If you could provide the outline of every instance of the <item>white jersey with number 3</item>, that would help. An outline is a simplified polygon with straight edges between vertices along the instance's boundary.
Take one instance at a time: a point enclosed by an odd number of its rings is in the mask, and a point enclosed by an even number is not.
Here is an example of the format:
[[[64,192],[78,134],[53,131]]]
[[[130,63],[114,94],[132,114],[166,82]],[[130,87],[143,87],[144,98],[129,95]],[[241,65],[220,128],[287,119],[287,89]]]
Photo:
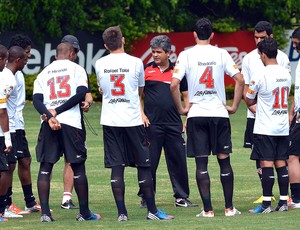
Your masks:
[[[141,59],[132,56],[125,53],[119,53],[117,54],[110,54],[97,60],[95,66],[98,84],[102,89],[103,93],[102,98],[102,107],[100,123],[103,125],[118,127],[130,127],[142,125],[139,94],[139,87],[144,87],[145,83],[144,76],[144,68]]]
[[[291,84],[291,76],[288,70],[278,65],[268,65],[258,74],[253,76],[246,96],[251,99],[255,99],[257,95],[256,115],[253,133],[258,134],[274,136],[285,136],[289,135],[289,126],[288,103],[288,98],[290,90]]]
[[[229,117],[228,112],[225,107],[226,103],[226,99],[224,77],[224,73],[227,73],[231,78],[240,71],[228,52],[226,50],[210,45],[197,45],[192,48],[180,53],[174,70],[173,77],[182,80],[183,77],[186,76],[188,84],[189,100],[192,105],[191,109],[189,110],[188,117]]]
[[[34,89],[33,94],[43,94],[44,103],[47,109],[54,109],[59,106],[63,104],[73,96],[76,94],[76,90],[78,86],[83,86],[87,87],[87,75],[85,69],[79,65],[71,61],[67,60],[56,60],[49,65],[39,74],[34,82]],[[79,104],[60,114],[56,117],[59,122],[77,128],[81,129],[81,117],[80,108]]]

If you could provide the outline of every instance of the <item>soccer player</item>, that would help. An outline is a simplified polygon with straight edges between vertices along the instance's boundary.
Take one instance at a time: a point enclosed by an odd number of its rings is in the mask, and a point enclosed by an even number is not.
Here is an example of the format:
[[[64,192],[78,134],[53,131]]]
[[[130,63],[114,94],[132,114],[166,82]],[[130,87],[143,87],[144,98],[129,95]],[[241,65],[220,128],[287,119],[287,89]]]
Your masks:
[[[259,160],[262,170],[262,177],[263,203],[248,211],[252,213],[269,213],[273,211],[288,211],[287,200],[289,179],[286,164],[286,159],[288,158],[289,140],[289,125],[288,100],[291,84],[291,77],[289,71],[278,64],[276,58],[278,50],[276,41],[270,37],[258,43],[258,50],[261,60],[265,66],[261,72],[257,72],[251,77],[251,81],[246,96],[246,102],[248,106],[256,105],[256,115],[254,127],[253,148],[251,155],[251,160]],[[277,174],[280,197],[278,204],[274,210],[271,207],[272,189],[275,181],[273,167],[275,166]]]
[[[300,208],[300,162],[299,164],[300,156],[300,117],[299,115],[300,109],[300,62],[299,60],[296,70],[295,77],[295,83],[294,100],[291,107],[290,112],[290,118],[296,115],[295,122],[294,126],[291,126],[291,131],[290,135],[291,139],[291,143],[289,151],[288,165],[288,169],[290,186],[291,196],[292,202],[287,204],[293,208]],[[300,54],[300,26],[292,33],[293,48]]]
[[[16,78],[16,73],[24,68],[27,62],[27,56],[24,49],[19,46],[13,46],[9,48],[9,53],[8,60],[6,66],[2,72],[2,78],[6,87],[10,89],[7,93],[7,99],[6,103],[7,107],[7,111],[9,119],[9,130],[11,134],[11,138],[13,146],[12,152],[6,155],[9,166],[9,171],[5,175],[1,177],[1,183],[6,183],[8,187],[6,194],[6,198],[7,206],[3,217],[12,218],[20,218],[24,217],[20,214],[24,214],[27,212],[15,212],[16,208],[12,205],[11,196],[11,192],[13,172],[15,168],[18,157],[17,151],[18,149],[16,143],[17,143],[16,128],[17,127],[16,120],[18,120],[17,114],[17,110],[19,104],[18,89],[18,80],[20,80]]]
[[[150,41],[150,45],[152,52],[153,62],[149,63],[145,66],[144,108],[143,120],[145,124],[147,133],[150,143],[151,169],[155,193],[156,191],[156,173],[161,155],[162,147],[164,150],[168,170],[174,193],[176,207],[194,207],[199,205],[194,204],[188,199],[189,195],[189,191],[188,174],[186,161],[185,142],[182,135],[183,129],[182,121],[170,93],[170,86],[174,64],[168,59],[171,52],[171,40],[165,35],[160,35],[155,37]],[[180,87],[185,103],[185,107],[189,106],[186,78],[180,83]],[[142,199],[141,207],[145,207],[145,201]]]
[[[73,180],[73,175],[74,175],[71,167],[70,164],[69,164],[65,162],[65,166],[63,175],[64,185],[64,190],[63,197],[61,205],[61,208],[66,209],[75,209],[77,208],[74,204],[72,200]],[[79,41],[78,40],[75,36],[71,35],[67,35],[62,38],[61,43],[67,43],[71,44],[76,55],[73,56],[71,61],[75,61],[77,57],[77,55],[80,49]],[[81,110],[85,112],[88,112],[90,107],[93,103],[93,99],[90,88],[90,86],[88,83],[88,90],[86,94],[85,99],[86,100],[82,101]],[[82,128],[85,134],[85,125],[83,120],[82,118]],[[82,117],[83,118],[83,114]]]
[[[194,157],[196,162],[196,178],[198,187],[202,200],[204,208],[197,216],[206,217],[214,217],[214,213],[211,201],[210,184],[210,179],[207,167],[208,165],[208,157],[211,153],[216,156],[220,167],[220,175],[225,201],[225,216],[234,216],[241,213],[233,206],[232,198],[233,198],[234,177],[229,155],[232,151],[231,134],[231,128],[229,119],[229,115],[236,112],[242,97],[244,82],[243,78],[237,66],[227,51],[209,44],[214,35],[211,22],[205,18],[201,18],[196,22],[195,29],[193,33],[196,43],[194,47],[180,53],[174,69],[171,85],[171,93],[179,114],[188,114],[187,127],[187,153],[188,157]],[[224,81],[224,71],[236,81],[234,98],[231,106],[226,105],[226,99]],[[179,90],[179,84],[185,75],[187,79],[190,107],[183,108],[181,101]]]
[[[15,159],[11,158],[10,164],[9,177],[9,187],[7,193],[7,206],[6,215],[9,215],[9,213],[22,214],[28,214],[31,212],[36,212],[40,210],[40,206],[35,200],[32,189],[31,170],[30,171],[31,159],[31,155],[29,151],[28,142],[26,138],[26,134],[24,128],[24,120],[22,112],[25,104],[26,95],[25,90],[25,80],[22,71],[17,71],[15,75],[17,95],[16,102],[16,113],[14,117],[15,131],[12,135],[16,135],[13,142],[14,153],[16,153],[17,160],[18,164],[18,175],[21,183],[24,196],[25,204],[25,211],[15,205],[12,201],[12,189],[13,175],[16,165]],[[13,46],[18,46],[24,49],[28,59],[31,57],[31,52],[32,41],[28,37],[21,34],[17,34],[12,37],[10,41],[9,48]],[[8,100],[9,105],[10,104],[11,100]]]
[[[5,177],[9,169],[8,163],[5,154],[10,153],[12,148],[11,138],[9,130],[9,123],[8,116],[6,108],[6,103],[7,97],[6,99],[7,91],[11,89],[6,87],[4,78],[1,77],[3,76],[0,72],[0,179],[3,175]],[[5,181],[0,180],[0,222],[7,222],[7,219],[3,217],[6,206],[6,195],[8,187],[6,183],[1,183]],[[4,68],[8,58],[8,52],[7,48],[0,44],[0,70],[1,72]]]
[[[42,210],[41,219],[42,222],[50,222],[54,220],[50,212],[49,204],[50,184],[50,177],[53,166],[59,159],[63,152],[66,162],[71,164],[72,169],[74,173],[74,186],[78,197],[80,212],[75,219],[78,221],[99,220],[101,215],[92,213],[89,209],[88,196],[88,184],[85,167],[86,154],[85,141],[85,135],[82,129],[80,106],[81,101],[84,100],[87,90],[87,78],[86,71],[79,65],[71,61],[73,56],[76,55],[71,44],[65,43],[60,43],[56,50],[56,60],[46,67],[37,77],[34,83],[33,99],[33,103],[36,109],[41,115],[46,114],[48,120],[42,122],[37,144],[36,149],[37,161],[40,162],[40,169],[38,175],[38,192]]]
[[[139,187],[148,207],[147,219],[154,220],[167,220],[175,218],[157,209],[155,203],[153,184],[150,165],[149,143],[146,137],[146,131],[143,125],[141,113],[140,97],[143,93],[144,81],[144,71],[143,64],[141,60],[125,53],[124,49],[125,39],[122,35],[120,27],[114,26],[106,29],[102,35],[106,49],[110,50],[110,54],[97,60],[95,66],[98,84],[103,94],[102,99],[102,103],[101,118],[100,122],[103,126],[104,152],[105,167],[111,168],[111,184],[112,190],[118,210],[118,221],[128,221],[128,215],[124,199],[125,190],[124,175],[125,166],[137,167]]]
[[[246,99],[246,94],[250,84],[252,76],[257,72],[261,72],[261,70],[265,67],[260,59],[257,48],[256,48],[245,56],[242,63],[242,72],[245,82],[244,93],[243,95]],[[244,138],[244,148],[251,148],[253,143],[253,129],[255,120],[256,106],[257,105],[253,105],[247,109],[247,120],[245,133]],[[269,22],[265,21],[259,21],[254,28],[254,37],[256,45],[263,40],[268,37],[273,37],[273,33],[272,26]],[[277,59],[277,63],[290,71],[290,64],[288,56],[284,53],[278,49]],[[256,160],[256,166],[258,175],[261,182],[261,169],[260,162]],[[256,200],[252,203],[262,203],[263,195]],[[272,196],[272,200],[276,200],[274,196]]]

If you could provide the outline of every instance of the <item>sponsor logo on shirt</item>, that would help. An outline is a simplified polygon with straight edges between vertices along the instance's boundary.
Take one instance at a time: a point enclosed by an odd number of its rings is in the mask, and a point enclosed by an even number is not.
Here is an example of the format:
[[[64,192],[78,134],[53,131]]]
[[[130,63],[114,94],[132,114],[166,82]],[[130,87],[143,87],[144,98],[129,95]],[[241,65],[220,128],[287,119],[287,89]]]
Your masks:
[[[281,116],[279,115],[284,115],[288,113],[288,111],[286,110],[274,110],[272,114],[273,115],[277,116],[277,115]]]
[[[123,98],[118,98],[114,99],[110,99],[108,103],[110,104],[123,103],[130,103],[130,100]]]
[[[52,101],[50,105],[52,107],[56,107],[60,105],[65,103],[67,100],[54,100],[56,101]]]
[[[212,91],[206,90],[204,91],[198,91],[193,95],[195,96],[199,96],[212,95],[217,94],[217,91]]]

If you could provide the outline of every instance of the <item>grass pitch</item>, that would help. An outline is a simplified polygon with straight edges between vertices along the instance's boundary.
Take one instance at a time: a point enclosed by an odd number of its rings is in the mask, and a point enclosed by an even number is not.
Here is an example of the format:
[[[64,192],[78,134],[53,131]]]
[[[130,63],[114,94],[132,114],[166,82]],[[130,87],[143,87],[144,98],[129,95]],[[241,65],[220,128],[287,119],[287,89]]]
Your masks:
[[[172,229],[292,229],[300,229],[300,210],[291,210],[287,212],[264,214],[251,214],[247,211],[256,206],[253,202],[261,195],[261,189],[254,162],[249,159],[250,149],[243,149],[243,139],[246,120],[246,107],[243,101],[237,113],[231,116],[233,152],[231,160],[235,176],[234,206],[242,212],[241,216],[229,217],[224,217],[224,203],[223,194],[219,177],[219,167],[215,157],[209,157],[209,170],[211,182],[212,201],[215,213],[215,218],[197,218],[196,216],[201,210],[202,203],[200,198],[195,179],[195,163],[193,158],[187,158],[189,175],[190,191],[190,200],[200,206],[196,208],[175,208],[173,194],[163,152],[157,174],[157,186],[156,203],[159,208],[164,208],[167,213],[176,216],[173,221],[146,221],[146,210],[139,208],[140,200],[137,194],[138,190],[137,175],[136,169],[128,167],[125,171],[126,192],[125,197],[129,218],[128,222],[117,223],[117,212],[110,186],[110,170],[104,168],[103,153],[102,128],[99,123],[101,104],[94,104],[86,115],[90,123],[98,135],[94,135],[87,129],[88,158],[86,166],[89,185],[90,207],[93,212],[100,213],[102,217],[101,221],[78,222],[74,219],[79,210],[64,210],[60,208],[63,191],[62,175],[63,171],[63,158],[54,167],[51,185],[50,202],[50,208],[54,210],[53,215],[56,221],[51,223],[40,223],[40,213],[27,214],[21,219],[11,219],[6,223],[0,223],[0,229],[74,229]],[[35,147],[40,125],[39,115],[35,110],[31,103],[27,103],[24,110],[25,128],[32,157],[32,175],[34,194],[38,200],[36,184],[39,165],[36,161],[35,154]],[[13,201],[18,206],[24,208],[24,204],[21,186],[15,170],[13,192]],[[277,200],[279,198],[277,182],[276,181],[273,190]],[[78,207],[77,195],[73,191],[73,201]],[[273,206],[277,205],[273,202]]]

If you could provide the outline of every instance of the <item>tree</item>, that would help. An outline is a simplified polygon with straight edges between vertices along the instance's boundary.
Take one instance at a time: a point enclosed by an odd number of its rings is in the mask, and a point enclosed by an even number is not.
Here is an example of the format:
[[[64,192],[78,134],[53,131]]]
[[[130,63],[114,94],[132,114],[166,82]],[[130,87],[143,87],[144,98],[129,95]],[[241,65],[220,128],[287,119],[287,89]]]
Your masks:
[[[189,0],[86,0],[79,1],[67,0],[29,0],[25,1],[21,0],[11,0],[9,1],[0,1],[0,27],[1,31],[30,31],[36,40],[42,42],[44,37],[61,37],[63,33],[73,33],[78,30],[86,30],[92,33],[102,31],[109,26],[116,25],[120,25],[125,36],[128,44],[150,32],[163,32],[192,31],[196,19],[200,17],[208,17],[213,23],[215,31],[222,32],[229,32],[252,29],[258,20],[265,20],[269,21],[273,24],[275,36],[279,43],[283,46],[285,37],[284,32],[287,29],[292,29],[292,24],[299,24],[300,20],[300,0],[294,0]]]

